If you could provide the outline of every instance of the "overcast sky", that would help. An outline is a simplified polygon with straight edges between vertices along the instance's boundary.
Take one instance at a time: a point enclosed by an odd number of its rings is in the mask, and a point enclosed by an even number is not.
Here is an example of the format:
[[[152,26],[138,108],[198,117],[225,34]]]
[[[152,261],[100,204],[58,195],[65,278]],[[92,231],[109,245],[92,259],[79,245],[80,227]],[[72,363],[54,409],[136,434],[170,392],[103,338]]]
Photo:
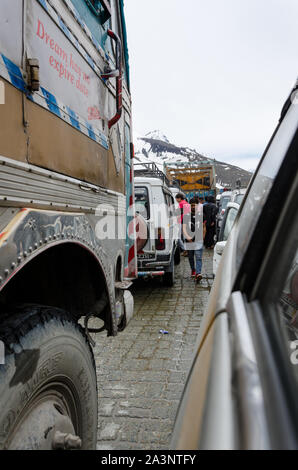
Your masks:
[[[133,124],[135,133],[143,135],[158,128],[175,144],[193,148],[207,155],[250,169],[255,167],[277,123],[281,108],[298,74],[298,0],[125,0],[125,4],[131,76],[131,89],[133,104]]]

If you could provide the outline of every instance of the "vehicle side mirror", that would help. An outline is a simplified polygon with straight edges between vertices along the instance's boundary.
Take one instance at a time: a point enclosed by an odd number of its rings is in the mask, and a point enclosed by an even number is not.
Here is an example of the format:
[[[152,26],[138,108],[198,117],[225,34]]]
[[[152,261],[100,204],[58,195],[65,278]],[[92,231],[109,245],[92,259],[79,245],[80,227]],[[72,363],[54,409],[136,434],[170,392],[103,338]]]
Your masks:
[[[215,247],[216,253],[221,256],[224,250],[226,243],[226,241],[221,241],[217,243]]]

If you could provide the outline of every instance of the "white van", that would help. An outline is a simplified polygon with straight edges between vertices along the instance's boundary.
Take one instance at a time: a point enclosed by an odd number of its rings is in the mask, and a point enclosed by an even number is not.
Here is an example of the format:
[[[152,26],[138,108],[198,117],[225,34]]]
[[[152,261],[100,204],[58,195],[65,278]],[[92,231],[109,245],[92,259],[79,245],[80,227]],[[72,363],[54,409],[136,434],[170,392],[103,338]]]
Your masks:
[[[157,276],[163,276],[164,284],[168,286],[173,286],[175,274],[175,264],[180,263],[180,251],[178,246],[179,230],[178,215],[174,197],[170,189],[169,183],[163,172],[158,169],[154,163],[134,164],[134,169],[135,207],[137,215],[138,249],[138,277]]]

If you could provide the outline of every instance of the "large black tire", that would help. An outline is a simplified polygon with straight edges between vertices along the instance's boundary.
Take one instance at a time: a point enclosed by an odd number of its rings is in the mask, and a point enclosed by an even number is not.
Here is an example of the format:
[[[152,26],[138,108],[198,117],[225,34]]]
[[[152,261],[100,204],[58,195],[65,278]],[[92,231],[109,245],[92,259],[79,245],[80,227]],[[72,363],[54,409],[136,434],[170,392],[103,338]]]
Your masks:
[[[81,449],[95,449],[97,428],[97,390],[95,365],[92,351],[82,328],[64,311],[50,307],[27,305],[15,310],[10,314],[1,315],[0,336],[5,345],[5,365],[0,365],[0,449],[51,449],[56,442],[57,434],[61,433],[74,435],[76,443],[81,439]],[[68,438],[67,445],[72,445],[72,440]]]
[[[171,263],[169,271],[164,273],[163,280],[163,284],[168,287],[173,287],[175,279],[175,270],[174,255],[172,255]]]

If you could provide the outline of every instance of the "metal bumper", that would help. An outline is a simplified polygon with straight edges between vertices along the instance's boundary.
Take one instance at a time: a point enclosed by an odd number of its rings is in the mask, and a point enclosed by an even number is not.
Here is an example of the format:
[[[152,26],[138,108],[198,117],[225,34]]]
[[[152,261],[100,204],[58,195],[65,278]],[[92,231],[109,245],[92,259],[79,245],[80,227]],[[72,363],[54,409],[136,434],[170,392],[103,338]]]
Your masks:
[[[138,271],[138,277],[154,277],[163,276],[165,273],[165,271]]]

